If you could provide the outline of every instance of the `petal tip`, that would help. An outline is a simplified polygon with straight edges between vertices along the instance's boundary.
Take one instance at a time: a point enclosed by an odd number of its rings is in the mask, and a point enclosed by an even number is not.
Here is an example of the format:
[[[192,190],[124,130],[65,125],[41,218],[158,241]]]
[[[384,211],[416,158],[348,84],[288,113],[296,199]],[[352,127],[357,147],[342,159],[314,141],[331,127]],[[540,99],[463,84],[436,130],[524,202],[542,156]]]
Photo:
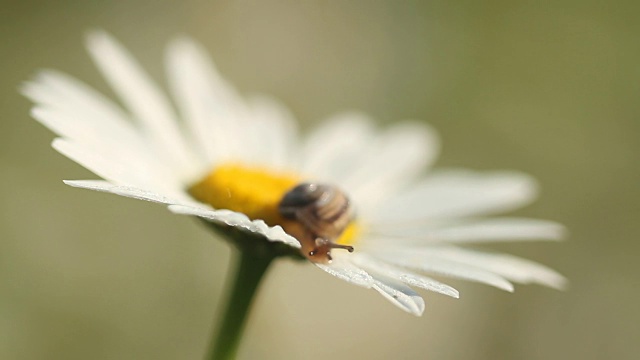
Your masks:
[[[514,285],[510,282],[505,280],[505,281],[500,283],[496,283],[494,286],[498,288],[507,292],[512,293],[516,290],[515,289]]]
[[[554,230],[554,236],[553,240],[562,241],[566,240],[570,235],[570,233],[569,229],[565,226],[561,224],[557,224],[557,226]]]
[[[549,274],[547,278],[542,281],[537,282],[540,284],[551,288],[560,291],[568,291],[570,284],[568,279],[562,275],[554,271],[553,273]]]
[[[104,30],[99,28],[94,28],[85,32],[85,41],[88,47],[99,44],[99,43],[110,40],[111,36]]]

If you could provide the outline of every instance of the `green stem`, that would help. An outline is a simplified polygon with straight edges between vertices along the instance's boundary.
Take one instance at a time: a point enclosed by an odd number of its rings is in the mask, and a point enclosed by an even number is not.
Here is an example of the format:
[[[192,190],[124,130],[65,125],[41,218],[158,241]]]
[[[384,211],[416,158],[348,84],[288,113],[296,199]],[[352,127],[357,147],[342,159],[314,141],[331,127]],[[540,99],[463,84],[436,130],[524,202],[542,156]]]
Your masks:
[[[231,291],[226,308],[222,316],[222,321],[218,330],[218,333],[208,359],[215,360],[226,360],[235,359],[247,316],[249,312],[254,296],[262,278],[275,256],[271,253],[263,252],[244,251],[241,248],[238,262],[236,276]]]

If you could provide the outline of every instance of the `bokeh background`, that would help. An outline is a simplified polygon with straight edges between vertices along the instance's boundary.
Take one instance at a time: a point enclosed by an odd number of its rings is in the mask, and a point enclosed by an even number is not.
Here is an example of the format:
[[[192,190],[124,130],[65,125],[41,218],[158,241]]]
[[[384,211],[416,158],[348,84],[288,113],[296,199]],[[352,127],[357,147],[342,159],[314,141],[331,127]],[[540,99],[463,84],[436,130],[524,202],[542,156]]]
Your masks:
[[[163,47],[174,35],[187,34],[199,40],[211,53],[221,71],[245,93],[267,92],[285,101],[307,128],[339,110],[360,109],[372,114],[382,124],[405,118],[424,119],[440,131],[445,146],[438,166],[483,169],[519,169],[535,175],[542,185],[541,199],[516,214],[556,220],[567,225],[571,232],[567,242],[502,245],[500,249],[537,260],[558,269],[572,281],[569,291],[561,292],[535,286],[518,286],[514,295],[476,284],[452,281],[462,292],[459,301],[426,292],[427,309],[422,319],[405,314],[371,291],[348,285],[308,266],[281,260],[271,271],[255,306],[239,357],[247,359],[638,359],[640,354],[640,30],[638,1],[565,1],[545,2],[505,1],[78,1],[1,1],[0,6],[0,338],[0,359],[201,359],[209,342],[211,326],[225,289],[225,276],[232,252],[193,219],[173,215],[157,205],[65,187],[60,180],[96,177],[48,147],[54,135],[28,117],[29,103],[16,92],[21,83],[43,67],[65,70],[112,96],[83,49],[83,35],[88,29],[103,28],[117,36],[163,85]]]

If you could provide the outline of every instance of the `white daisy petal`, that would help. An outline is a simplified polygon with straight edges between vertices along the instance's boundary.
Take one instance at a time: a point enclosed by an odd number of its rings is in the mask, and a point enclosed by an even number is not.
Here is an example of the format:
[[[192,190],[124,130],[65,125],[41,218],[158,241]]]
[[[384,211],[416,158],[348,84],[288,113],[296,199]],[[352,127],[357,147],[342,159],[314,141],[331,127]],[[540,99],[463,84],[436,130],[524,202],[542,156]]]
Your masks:
[[[126,197],[169,205],[174,204],[190,204],[194,202],[189,199],[179,198],[171,198],[151,191],[130,186],[120,185],[115,185],[106,181],[96,180],[65,180],[64,183],[70,186],[80,188],[103,192],[106,192]]]
[[[369,233],[380,239],[396,243],[401,242],[406,245],[410,244],[427,246],[436,243],[477,243],[536,240],[562,240],[565,234],[565,228],[560,224],[550,221],[521,218],[489,218],[491,219],[471,220],[467,222],[440,225],[434,224],[417,224],[420,226],[410,226],[413,224],[407,224],[403,227],[398,226],[388,227],[372,225]]]
[[[138,173],[132,173],[116,158],[111,154],[100,153],[98,150],[89,148],[70,140],[66,140],[61,138],[57,138],[52,143],[52,147],[62,154],[69,158],[101,177],[113,182],[123,184],[134,184],[136,185],[145,183],[145,180],[140,178]]]
[[[473,264],[473,266],[487,270],[500,275],[512,281],[525,284],[530,283],[536,283],[558,289],[562,289],[566,287],[567,283],[567,279],[555,271],[543,265],[511,255],[482,252],[469,249],[465,249],[451,246],[429,249],[430,254],[440,259]]]
[[[242,228],[248,231],[263,235],[269,240],[282,242],[288,245],[296,248],[300,248],[299,242],[293,237],[285,233],[281,226],[268,226],[263,220],[250,220],[246,215],[236,212],[228,210],[213,210],[200,207],[179,205],[170,205],[169,210],[178,214],[198,216],[213,221],[223,223],[229,226]]]
[[[370,272],[373,272],[379,274],[384,274],[389,277],[402,282],[408,285],[439,293],[456,298],[459,298],[459,292],[454,288],[438,281],[388,264],[375,259],[365,254],[358,254],[354,253],[352,256],[352,261],[357,265]]]
[[[267,166],[274,169],[287,170],[296,162],[297,148],[295,140],[298,136],[298,130],[292,114],[287,108],[276,100],[266,96],[252,97],[249,102],[252,112],[252,142],[257,145],[253,147],[256,152],[253,157],[262,166]],[[264,150],[269,148],[269,152]]]
[[[374,283],[374,279],[364,270],[356,266],[339,254],[334,254],[333,261],[329,264],[314,263],[316,266],[330,274],[348,282],[353,284],[367,288],[371,288]]]
[[[376,275],[373,288],[385,297],[389,301],[403,310],[417,316],[421,316],[425,308],[424,300],[414,291],[409,287],[398,281],[382,276]]]
[[[209,120],[211,116],[208,103],[215,100],[202,91],[202,84],[207,78],[201,75],[203,68],[208,66],[208,61],[202,59],[200,49],[196,49],[194,44],[187,40],[180,39],[171,43],[167,49],[166,56],[167,75],[172,92],[187,127],[198,148],[203,154],[210,165],[217,157],[216,142],[210,137],[215,136],[215,128]]]
[[[409,190],[390,198],[388,202],[381,206],[376,214],[374,223],[403,225],[418,220],[426,221],[439,219],[460,217],[511,210],[520,207],[533,199],[536,193],[536,182],[530,176],[515,172],[495,172],[483,173],[458,170],[434,172],[423,181]]]
[[[138,134],[131,128],[119,128],[110,124],[103,124],[106,126],[97,126],[89,121],[84,121],[88,117],[77,117],[49,107],[37,106],[32,109],[31,113],[32,117],[45,126],[59,135],[67,139],[71,139],[76,142],[87,144],[97,147],[106,148],[116,148],[138,157],[140,152],[144,151],[139,144],[143,141]]]
[[[186,180],[201,170],[190,154],[168,100],[128,52],[115,39],[103,32],[92,32],[87,39],[87,46],[94,61],[114,90],[143,127],[155,146],[157,151],[173,163],[174,169],[180,169],[183,173]]]
[[[139,153],[129,156],[125,153],[120,152],[117,148],[99,148],[93,144],[83,144],[70,140],[58,138],[52,142],[52,147],[62,154],[103,178],[120,185],[127,185],[148,188],[154,191],[180,192],[180,185],[170,176],[159,176],[165,173],[153,166],[155,162],[144,161],[144,157],[138,157]]]
[[[23,85],[22,92],[33,101],[40,104],[40,106],[66,116],[74,125],[92,129],[92,131],[128,137],[134,136],[135,129],[120,108],[105,97],[81,82],[65,74],[51,70],[45,70],[38,73],[34,80]]]
[[[221,77],[206,53],[199,45],[186,38],[181,38],[172,42],[167,49],[167,72],[171,88],[193,137],[205,155],[210,164],[214,161],[239,160],[252,144],[243,141],[244,136],[245,122],[248,112],[245,102],[237,93],[233,87]]]
[[[354,112],[350,112],[334,116],[312,132],[304,145],[302,158],[304,159],[300,165],[300,171],[304,174],[309,174],[316,179],[340,185],[349,175],[365,156],[367,147],[375,137],[370,118],[365,114]]]
[[[374,256],[384,261],[401,266],[450,277],[487,284],[506,291],[512,292],[514,289],[512,284],[503,276],[476,266],[473,263],[469,264],[453,260],[442,259],[429,253],[429,249],[413,249],[409,248],[391,249],[383,249],[373,251]]]
[[[407,123],[394,126],[389,129],[373,143],[369,144],[371,149],[368,153],[367,157],[353,167],[350,173],[341,183],[349,192],[351,197],[365,210],[369,208],[369,204],[373,204],[384,197],[394,194],[396,189],[401,188],[414,179],[416,175],[434,160],[439,148],[438,138],[434,131],[422,124],[416,123]]]

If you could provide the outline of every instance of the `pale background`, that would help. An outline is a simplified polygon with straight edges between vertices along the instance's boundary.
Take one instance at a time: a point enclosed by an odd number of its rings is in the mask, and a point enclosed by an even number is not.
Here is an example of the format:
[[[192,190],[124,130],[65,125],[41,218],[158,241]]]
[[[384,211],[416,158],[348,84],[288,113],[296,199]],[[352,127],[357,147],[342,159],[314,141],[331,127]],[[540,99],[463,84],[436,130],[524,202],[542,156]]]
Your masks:
[[[516,214],[557,220],[567,225],[571,233],[569,242],[507,245],[500,248],[557,267],[572,283],[565,293],[536,286],[518,286],[514,295],[476,284],[452,281],[462,291],[459,301],[424,292],[428,306],[422,319],[405,314],[374,293],[334,279],[310,266],[281,261],[272,269],[257,302],[240,354],[244,359],[636,359],[640,357],[640,139],[640,7],[636,1],[561,1],[533,4],[522,1],[138,1],[2,1],[0,9],[0,359],[201,359],[209,340],[210,329],[223,291],[230,250],[192,219],[172,215],[160,206],[66,187],[60,180],[95,177],[48,147],[54,135],[28,117],[29,104],[15,89],[39,68],[48,67],[71,73],[111,95],[83,49],[83,33],[92,28],[104,28],[122,41],[163,84],[162,46],[173,36],[189,33],[209,50],[223,73],[244,92],[268,92],[284,100],[307,127],[335,112],[354,108],[366,111],[384,123],[404,118],[424,119],[440,131],[445,145],[439,166],[463,166],[478,169],[520,169],[539,178],[543,191],[540,200]]]

